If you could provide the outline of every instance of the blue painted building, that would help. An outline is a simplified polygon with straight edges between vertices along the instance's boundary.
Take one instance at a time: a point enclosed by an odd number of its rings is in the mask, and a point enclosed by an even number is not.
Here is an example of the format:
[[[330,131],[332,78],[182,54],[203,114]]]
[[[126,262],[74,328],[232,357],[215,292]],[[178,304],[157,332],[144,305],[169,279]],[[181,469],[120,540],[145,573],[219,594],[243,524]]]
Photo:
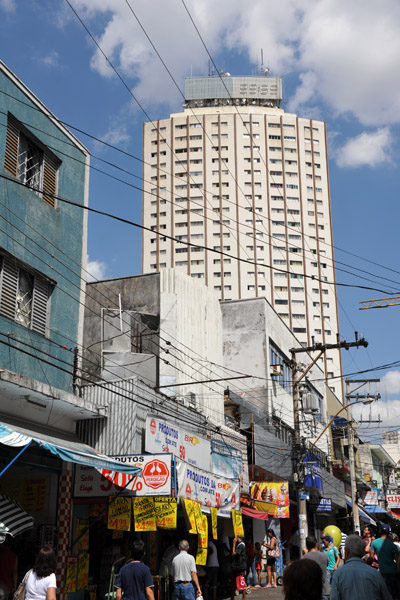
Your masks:
[[[47,402],[35,402],[34,396],[46,390],[48,396],[73,394],[75,377],[80,362],[76,351],[82,347],[82,332],[86,271],[87,212],[83,207],[88,205],[89,152],[71,133],[11,71],[0,60],[0,377],[2,382],[18,383],[16,378],[26,378],[19,393],[13,398],[17,404],[13,411],[25,416],[27,411],[36,409]],[[10,405],[4,406],[4,395],[0,395],[0,413],[9,413]]]

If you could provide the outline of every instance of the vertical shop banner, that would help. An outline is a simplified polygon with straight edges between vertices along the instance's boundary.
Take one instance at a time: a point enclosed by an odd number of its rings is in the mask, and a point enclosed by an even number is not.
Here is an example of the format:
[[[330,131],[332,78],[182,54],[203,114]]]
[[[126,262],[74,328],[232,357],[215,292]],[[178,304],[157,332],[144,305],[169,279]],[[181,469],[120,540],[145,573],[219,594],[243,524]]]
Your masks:
[[[162,454],[160,455],[112,455],[113,459],[120,462],[125,465],[133,465],[141,468],[141,473],[135,477],[128,474],[106,469],[99,470],[102,476],[107,479],[110,483],[129,491],[136,492],[137,496],[171,495],[172,487],[172,454]]]
[[[77,587],[76,585],[77,590],[88,590],[89,564],[89,554],[83,553],[78,555],[78,566]]]
[[[140,531],[144,532],[155,531],[157,530],[156,521],[156,515],[155,511],[153,498],[143,497],[139,498],[132,498],[134,509],[135,531]]]
[[[213,507],[211,507],[210,510],[211,514],[211,518],[212,530],[213,539],[218,539],[217,526],[217,509]]]
[[[256,482],[251,485],[251,498],[254,502],[255,508],[261,512],[265,512],[274,517],[279,518],[289,518],[289,490],[288,481],[282,482]]]
[[[109,497],[108,518],[108,529],[113,529],[125,531],[130,531],[131,525],[131,498],[121,496],[121,497]]]
[[[171,453],[175,456],[199,468],[209,471],[211,470],[211,442],[194,434],[182,427],[164,420],[152,415],[148,415],[146,419],[145,444],[145,451],[152,453]]]
[[[208,548],[208,522],[207,517],[206,515],[202,515],[203,525],[202,529],[202,533],[198,533],[198,547],[203,548]]]
[[[89,550],[89,519],[78,519],[78,552]]]
[[[309,452],[304,458],[303,462],[304,464],[304,485],[310,487],[317,489],[323,493],[323,482],[322,477],[321,462],[319,457],[313,453]]]
[[[204,526],[203,515],[202,513],[200,504],[198,502],[194,502],[194,514],[196,523],[196,527],[199,534],[204,535]]]
[[[177,525],[177,498],[173,497],[154,497],[154,505],[156,517],[156,521],[157,527],[165,529],[176,529]]]
[[[78,566],[78,561],[76,557],[67,557],[66,562],[66,568],[65,583],[63,591],[66,593],[71,593],[76,591],[77,576]]]
[[[244,537],[244,531],[242,518],[242,514],[240,510],[232,510],[232,516],[233,526],[235,537]]]
[[[188,533],[192,534],[196,534],[197,532],[196,519],[195,520],[194,507],[195,503],[191,500],[183,498],[184,505],[187,516],[188,519],[191,527]]]
[[[178,496],[197,502],[201,505],[201,510],[209,514],[211,506],[217,508],[219,516],[230,518],[232,509],[239,509],[240,501],[240,493],[239,480],[233,480],[224,478],[210,473],[194,467],[181,460],[176,460],[176,466],[178,485]]]
[[[196,565],[198,565],[205,566],[207,562],[207,548],[203,548],[199,547],[197,548],[196,561]]]

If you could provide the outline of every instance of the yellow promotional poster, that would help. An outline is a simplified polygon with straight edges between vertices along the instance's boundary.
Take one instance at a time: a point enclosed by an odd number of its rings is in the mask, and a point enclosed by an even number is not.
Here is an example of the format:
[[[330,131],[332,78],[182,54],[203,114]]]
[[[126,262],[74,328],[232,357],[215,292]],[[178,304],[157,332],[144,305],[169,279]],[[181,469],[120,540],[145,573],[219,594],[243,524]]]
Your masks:
[[[218,538],[217,527],[217,508],[212,507],[210,508],[211,514],[212,534],[214,539],[216,540]]]
[[[196,564],[198,565],[205,566],[207,561],[207,548],[202,548],[198,547],[197,549],[196,560]]]
[[[194,512],[196,523],[196,525],[198,533],[204,535],[204,526],[203,515],[202,513],[200,504],[198,502],[194,502]]]
[[[67,593],[71,593],[76,591],[77,572],[78,562],[76,557],[67,557],[66,562],[66,570],[64,592]]]
[[[109,501],[108,516],[108,529],[115,529],[125,531],[130,531],[131,525],[131,497],[110,497]]]
[[[77,586],[77,590],[84,590],[88,589],[89,562],[89,554],[85,553],[81,553],[83,554],[79,554],[78,561],[78,567]]]
[[[183,499],[185,509],[191,528],[189,531],[190,534],[196,534],[197,532],[196,522],[194,512],[194,501],[187,499]]]
[[[198,536],[198,547],[201,548],[207,548],[208,546],[208,523],[207,516],[203,514],[203,533],[199,533]]]
[[[233,525],[235,537],[239,537],[237,536],[243,537],[244,535],[244,531],[242,519],[242,515],[240,510],[232,510],[232,515]]]
[[[254,502],[254,505],[256,509],[267,513],[276,518],[289,518],[289,490],[288,481],[282,482],[257,482],[252,484],[251,489],[251,497]]]
[[[177,498],[173,497],[154,497],[154,505],[156,517],[156,521],[157,527],[165,529],[176,529],[177,525]]]
[[[89,550],[89,519],[78,519],[78,546],[79,552]]]
[[[157,530],[156,521],[156,515],[154,505],[154,501],[152,497],[139,497],[137,498],[132,498],[134,509],[135,531],[143,531],[141,532],[155,531]]]

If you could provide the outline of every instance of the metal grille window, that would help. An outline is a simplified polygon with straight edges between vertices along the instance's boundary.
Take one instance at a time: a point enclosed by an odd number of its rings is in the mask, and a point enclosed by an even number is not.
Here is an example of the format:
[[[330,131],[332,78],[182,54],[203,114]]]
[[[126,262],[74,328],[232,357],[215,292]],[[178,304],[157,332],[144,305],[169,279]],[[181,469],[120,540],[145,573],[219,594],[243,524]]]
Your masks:
[[[6,142],[4,164],[5,169],[22,183],[28,186],[47,203],[54,208],[55,205],[55,196],[57,192],[57,174],[60,164],[42,144],[31,135],[15,120],[9,114],[7,125]]]
[[[31,273],[26,270],[14,259],[10,257],[0,256],[0,316],[7,317],[40,334],[46,335],[48,315],[48,308],[51,290],[51,286],[45,279]]]

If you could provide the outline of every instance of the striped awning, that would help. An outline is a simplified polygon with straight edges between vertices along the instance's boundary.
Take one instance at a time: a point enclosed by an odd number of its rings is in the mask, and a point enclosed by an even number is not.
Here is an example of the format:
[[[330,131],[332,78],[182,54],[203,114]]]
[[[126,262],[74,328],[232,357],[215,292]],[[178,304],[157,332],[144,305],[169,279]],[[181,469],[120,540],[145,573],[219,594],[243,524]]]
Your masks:
[[[5,495],[0,495],[0,528],[3,533],[8,533],[13,536],[16,536],[33,527],[33,517],[27,514],[15,500]],[[1,527],[2,523],[5,527]]]

